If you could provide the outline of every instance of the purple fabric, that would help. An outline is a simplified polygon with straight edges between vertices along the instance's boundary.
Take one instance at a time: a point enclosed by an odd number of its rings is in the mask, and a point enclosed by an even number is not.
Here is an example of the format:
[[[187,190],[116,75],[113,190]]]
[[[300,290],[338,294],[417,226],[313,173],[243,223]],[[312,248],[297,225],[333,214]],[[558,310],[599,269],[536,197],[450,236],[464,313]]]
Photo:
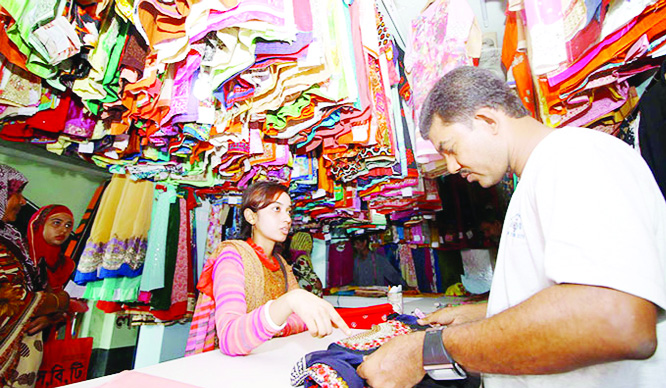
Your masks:
[[[352,244],[348,241],[335,244],[331,244],[329,248],[328,275],[327,284],[330,287],[335,287],[350,284],[353,280],[353,271],[354,261]],[[341,244],[344,244],[344,250],[339,251],[337,247]]]
[[[174,82],[169,112],[164,118],[160,124],[164,125],[169,122],[174,116],[176,116],[188,113],[192,90],[192,86],[196,78],[202,59],[201,55],[196,50],[192,50],[185,60],[177,63],[173,82]]]
[[[296,40],[291,43],[279,41],[259,41],[256,46],[255,53],[258,56],[264,56],[266,57],[292,55],[298,53],[312,42],[313,37],[311,32],[300,32],[296,34]]]
[[[563,120],[562,125],[573,126],[582,126],[591,122],[621,107],[626,102],[629,92],[629,84],[625,81],[617,85],[615,91],[623,97],[617,100],[606,87],[600,88],[596,90],[592,103],[588,96],[584,96],[583,112],[577,112],[576,116]]]
[[[88,139],[92,137],[96,121],[94,117],[89,112],[84,112],[82,104],[78,103],[75,98],[71,98],[64,127],[63,133],[80,138]]]
[[[196,122],[198,119],[198,115],[199,101],[193,92],[199,75],[199,70],[197,69],[194,74],[192,78],[192,82],[190,84],[190,92],[188,96],[186,111],[181,113],[173,117],[172,122],[173,124],[187,122]]]

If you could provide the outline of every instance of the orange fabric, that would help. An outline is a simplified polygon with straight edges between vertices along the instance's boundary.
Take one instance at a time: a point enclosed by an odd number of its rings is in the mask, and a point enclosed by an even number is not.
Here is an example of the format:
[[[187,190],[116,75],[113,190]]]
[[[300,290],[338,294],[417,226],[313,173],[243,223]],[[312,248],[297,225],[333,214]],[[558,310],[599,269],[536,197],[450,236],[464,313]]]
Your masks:
[[[174,1],[172,5],[162,2],[159,3],[159,10],[153,2],[148,0],[144,0],[139,3],[137,7],[137,13],[140,21],[147,35],[151,47],[164,41],[181,38],[185,36],[185,19],[189,15],[190,9],[189,1],[179,0]]]
[[[531,72],[527,55],[523,52],[516,52],[515,55],[512,69],[512,73],[516,82],[516,87],[522,103],[530,112],[532,116],[536,118],[536,108],[534,98],[534,89]]]
[[[28,71],[26,64],[27,58],[23,53],[21,53],[14,43],[7,37],[6,31],[10,24],[9,21],[0,19],[0,53],[10,62],[26,71]],[[5,18],[5,15],[0,15],[0,18]]]
[[[505,29],[502,48],[501,58],[501,62],[505,70],[508,70],[513,62],[514,56],[517,50],[518,37],[517,34],[517,27],[516,12],[507,11]]]
[[[317,160],[318,160],[318,188],[323,190],[329,193],[333,193],[333,182],[328,175],[325,167],[324,160],[323,156],[319,156]]]
[[[563,114],[566,110],[561,104],[560,95],[568,92],[574,89],[595,70],[604,64],[622,58],[630,47],[643,33],[652,41],[654,37],[662,35],[666,28],[666,1],[662,0],[648,7],[639,17],[634,27],[616,41],[603,47],[595,57],[580,70],[576,72],[559,85],[549,86],[546,76],[539,76],[537,86],[546,112],[550,114]],[[603,41],[594,46],[604,45]]]

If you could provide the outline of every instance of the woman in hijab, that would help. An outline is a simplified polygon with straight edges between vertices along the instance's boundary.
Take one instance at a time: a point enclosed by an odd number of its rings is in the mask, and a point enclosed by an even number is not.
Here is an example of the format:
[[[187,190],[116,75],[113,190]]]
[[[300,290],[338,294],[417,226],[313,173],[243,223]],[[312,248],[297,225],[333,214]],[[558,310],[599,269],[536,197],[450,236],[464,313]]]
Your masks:
[[[45,280],[52,290],[57,291],[63,290],[75,268],[74,261],[62,253],[62,245],[71,234],[73,227],[73,215],[70,209],[62,205],[49,205],[43,207],[31,217],[29,224],[27,234],[31,257],[34,263],[40,270],[42,277],[46,276]]]
[[[26,202],[22,193],[23,189],[28,182],[24,175],[13,168],[5,165],[0,165],[0,386],[5,387],[34,387],[43,352],[42,333],[44,322],[40,317],[64,311],[68,308],[69,298],[65,291],[53,292],[45,291],[47,286],[40,280],[39,269],[33,265],[20,233],[9,223],[16,220],[19,211]]]

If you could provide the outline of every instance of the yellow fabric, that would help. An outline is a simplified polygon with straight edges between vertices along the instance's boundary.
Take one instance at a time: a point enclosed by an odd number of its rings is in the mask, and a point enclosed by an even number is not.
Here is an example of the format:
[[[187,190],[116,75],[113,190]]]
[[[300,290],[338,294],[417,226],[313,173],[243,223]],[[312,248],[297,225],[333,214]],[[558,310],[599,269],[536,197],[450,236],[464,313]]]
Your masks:
[[[126,252],[125,249],[138,249],[139,241],[147,241],[148,231],[150,227],[153,198],[154,184],[149,181],[141,181],[135,182],[123,175],[114,175],[100,202],[98,213],[96,217],[84,252],[78,267],[79,272],[94,272],[102,263],[106,269],[115,270],[124,262],[128,264],[133,268],[137,268],[145,257],[145,246],[144,255],[136,254],[138,252]]]
[[[147,237],[150,224],[153,194],[153,183],[149,181],[141,181],[135,182],[123,175],[114,175],[102,198],[99,209],[99,213],[96,218],[89,239],[95,242],[108,242],[111,237],[116,237],[123,240],[132,237]]]

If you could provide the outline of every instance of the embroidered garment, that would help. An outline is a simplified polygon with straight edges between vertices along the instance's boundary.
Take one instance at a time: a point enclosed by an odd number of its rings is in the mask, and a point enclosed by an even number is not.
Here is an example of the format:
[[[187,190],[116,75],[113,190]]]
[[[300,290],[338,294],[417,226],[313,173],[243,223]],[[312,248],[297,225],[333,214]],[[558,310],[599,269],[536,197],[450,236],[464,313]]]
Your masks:
[[[149,181],[134,182],[122,175],[114,175],[102,197],[99,210],[94,222],[86,247],[79,262],[74,281],[81,285],[93,280],[104,278],[122,276],[136,277],[140,272],[146,256],[147,235],[150,227],[150,217],[152,209],[153,191],[154,184]]]
[[[332,387],[365,388],[364,380],[356,372],[356,367],[362,363],[364,355],[371,354],[383,344],[393,338],[410,333],[426,327],[418,325],[415,316],[392,314],[387,322],[374,325],[371,329],[333,343],[328,346],[327,350],[311,352],[301,358],[293,368],[291,374],[291,385],[295,387],[303,385],[307,387]]]
[[[406,244],[400,244],[398,248],[399,255],[400,259],[400,266],[403,278],[406,282],[409,287],[418,287],[418,283],[414,261],[410,247]]]
[[[48,285],[55,291],[63,289],[69,279],[75,268],[75,264],[73,260],[62,253],[62,247],[58,245],[52,245],[46,242],[44,238],[44,228],[47,221],[51,216],[59,214],[66,214],[73,218],[73,215],[70,209],[62,205],[49,205],[41,208],[31,217],[28,228],[27,235],[30,251],[30,256],[36,266],[40,268],[41,275],[46,276]]]
[[[405,66],[410,77],[410,84],[414,87],[412,105],[417,126],[421,108],[431,87],[443,76],[455,67],[472,64],[472,59],[466,54],[466,45],[474,19],[474,14],[467,1],[457,0],[438,0],[429,5],[425,11],[412,21],[412,50],[408,52],[405,61]],[[431,143],[423,139],[417,132],[417,137],[415,146],[417,162],[423,163],[441,159]]]
[[[264,253],[256,250],[248,242],[236,240],[228,240],[221,243],[207,261],[197,287],[200,292],[195,311],[186,348],[186,356],[212,350],[218,346],[223,353],[230,355],[245,355],[264,342],[277,335],[286,336],[306,330],[305,323],[293,313],[282,327],[277,327],[270,319],[267,308],[270,302],[285,293],[285,281],[288,291],[299,287],[288,265],[279,257],[281,268],[275,271],[268,270],[259,257]]]

